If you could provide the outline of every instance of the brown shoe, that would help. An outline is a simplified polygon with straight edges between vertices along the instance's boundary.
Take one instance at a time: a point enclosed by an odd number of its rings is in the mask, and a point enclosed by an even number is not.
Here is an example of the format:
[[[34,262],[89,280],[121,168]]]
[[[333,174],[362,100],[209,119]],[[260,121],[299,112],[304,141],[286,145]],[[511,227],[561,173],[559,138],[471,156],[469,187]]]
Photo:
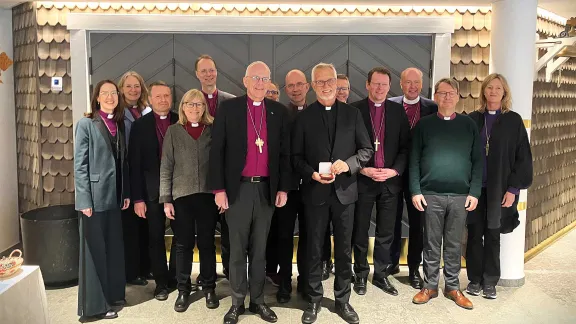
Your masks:
[[[473,309],[473,305],[471,301],[459,290],[453,290],[445,292],[445,297],[454,301],[457,305],[461,307],[469,310]]]
[[[423,288],[423,289],[413,297],[413,303],[416,304],[423,304],[427,303],[430,299],[438,297],[438,290],[433,290],[425,288]]]

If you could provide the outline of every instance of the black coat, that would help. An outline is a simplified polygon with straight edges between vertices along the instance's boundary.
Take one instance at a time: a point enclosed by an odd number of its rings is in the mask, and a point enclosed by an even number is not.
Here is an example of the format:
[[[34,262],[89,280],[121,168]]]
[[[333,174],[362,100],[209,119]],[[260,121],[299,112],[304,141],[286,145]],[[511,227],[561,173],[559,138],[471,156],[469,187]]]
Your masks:
[[[294,125],[292,141],[292,165],[302,178],[301,192],[304,204],[319,205],[324,204],[330,196],[333,184],[339,201],[343,204],[350,204],[355,202],[358,198],[357,180],[356,173],[369,161],[373,154],[372,144],[359,110],[347,104],[336,101],[337,108],[336,125],[333,152],[330,143],[327,126],[323,122],[322,111],[324,107],[316,101],[298,114]],[[312,179],[313,172],[318,172],[319,162],[333,162],[337,160],[342,160],[348,164],[350,171],[337,176],[332,185],[321,184]]]
[[[410,133],[410,127],[406,113],[402,105],[387,99],[384,103],[385,114],[384,135],[384,144],[379,149],[384,149],[384,168],[388,168],[396,170],[400,175],[392,178],[384,182],[376,182],[360,173],[358,180],[359,191],[364,192],[376,185],[384,185],[394,194],[399,192],[402,188],[402,176],[407,168],[408,160]],[[372,128],[368,97],[364,99],[350,104],[359,109],[362,115],[371,143],[374,143],[374,136]],[[366,165],[366,167],[374,167],[374,155]]]
[[[510,208],[502,208],[501,203],[504,195],[510,187],[521,189],[526,189],[531,185],[533,178],[533,170],[532,157],[528,135],[521,116],[515,112],[510,111],[501,114],[492,126],[489,144],[490,149],[485,166],[487,170],[486,188],[488,228],[493,229],[501,228],[501,233],[510,233],[519,225],[519,217],[517,209],[518,195]],[[485,120],[483,113],[475,111],[467,115],[476,122],[479,130],[483,129]],[[468,224],[475,221],[474,213],[469,213]]]
[[[247,95],[232,98],[220,103],[218,114],[212,130],[212,146],[210,154],[210,163],[208,175],[208,187],[212,190],[218,190],[225,189],[230,204],[234,203],[239,191],[242,172],[245,166],[247,151]],[[270,194],[272,204],[274,204],[276,195],[278,191],[288,192],[292,186],[290,159],[290,133],[289,118],[286,107],[280,103],[268,99],[264,99],[265,108],[267,113],[266,122],[268,141],[268,155]]]
[[[152,202],[159,200],[160,174],[160,167],[161,159],[158,140],[156,130],[156,121],[153,113],[148,113],[135,121],[132,126],[129,142],[129,152],[131,195],[133,203],[140,200]],[[173,112],[169,112],[170,124],[175,124],[178,120],[178,115]]]

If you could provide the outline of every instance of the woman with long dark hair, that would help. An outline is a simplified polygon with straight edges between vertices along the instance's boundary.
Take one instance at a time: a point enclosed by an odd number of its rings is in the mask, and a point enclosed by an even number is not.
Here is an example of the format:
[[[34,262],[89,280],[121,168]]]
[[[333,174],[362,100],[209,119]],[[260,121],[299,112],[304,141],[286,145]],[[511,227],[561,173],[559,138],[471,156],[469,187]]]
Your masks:
[[[466,290],[469,295],[478,296],[483,289],[483,298],[496,299],[496,285],[500,278],[500,234],[510,233],[519,225],[519,216],[517,207],[520,190],[528,188],[532,184],[533,175],[532,156],[527,132],[521,116],[511,110],[512,100],[510,89],[504,76],[494,73],[486,77],[481,86],[480,108],[469,115],[477,124],[482,140],[482,154],[484,158],[483,185],[477,208],[468,214],[467,222],[468,234],[466,257],[468,278],[470,282]]]
[[[76,210],[80,211],[80,265],[78,307],[78,315],[82,317],[97,317],[107,319],[118,317],[113,307],[125,304],[125,279],[121,211],[128,208],[130,203],[126,148],[124,136],[123,108],[119,103],[119,91],[114,81],[104,80],[95,85],[89,112],[76,124],[75,139],[74,173],[75,179],[75,202]]]

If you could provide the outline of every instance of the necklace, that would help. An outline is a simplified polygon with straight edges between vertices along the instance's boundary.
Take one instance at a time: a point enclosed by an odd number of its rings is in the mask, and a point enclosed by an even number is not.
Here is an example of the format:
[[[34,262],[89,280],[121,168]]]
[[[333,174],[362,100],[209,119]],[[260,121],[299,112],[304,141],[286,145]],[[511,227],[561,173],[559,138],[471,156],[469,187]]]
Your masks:
[[[261,138],[260,134],[262,129],[263,116],[265,112],[263,107],[261,115],[260,122],[259,130],[256,129],[256,127],[254,119],[251,112],[250,107],[248,107],[248,111],[250,116],[250,119],[253,125],[254,131],[255,131],[257,135],[257,140],[256,138],[255,144],[258,148],[259,149],[259,153],[263,153],[262,148],[264,144],[264,142]]]
[[[378,152],[378,148],[381,143],[380,144],[379,139],[384,123],[384,115],[385,113],[384,108],[386,107],[382,107],[383,111],[382,110],[382,115],[380,123],[380,126],[377,132],[374,123],[374,117],[372,116],[372,112],[370,112],[370,116],[373,132],[375,140],[374,142],[375,148],[375,152]]]

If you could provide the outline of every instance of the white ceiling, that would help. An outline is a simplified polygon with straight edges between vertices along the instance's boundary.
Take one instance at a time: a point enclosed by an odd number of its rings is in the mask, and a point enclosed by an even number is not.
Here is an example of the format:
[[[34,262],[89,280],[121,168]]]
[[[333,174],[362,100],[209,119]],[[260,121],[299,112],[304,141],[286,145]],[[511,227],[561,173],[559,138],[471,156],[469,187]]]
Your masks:
[[[565,18],[576,17],[576,1],[572,0],[539,0],[539,6],[542,8],[552,12]],[[409,2],[411,6],[488,6],[496,0],[414,0]],[[358,1],[348,0],[314,0],[306,3],[311,4],[324,4],[347,5],[387,5],[406,6],[406,2],[395,0],[390,1],[384,0],[362,0]],[[271,3],[302,4],[306,2],[301,0],[280,0],[276,1],[270,0],[248,0],[247,3]],[[7,9],[17,5],[23,1],[4,0],[0,0],[0,8]],[[178,1],[130,0],[107,0],[103,2],[120,2],[124,3],[131,2],[186,2],[184,1]],[[242,3],[242,0],[215,0],[206,2],[219,3]],[[64,2],[89,2],[78,0],[67,0]]]

